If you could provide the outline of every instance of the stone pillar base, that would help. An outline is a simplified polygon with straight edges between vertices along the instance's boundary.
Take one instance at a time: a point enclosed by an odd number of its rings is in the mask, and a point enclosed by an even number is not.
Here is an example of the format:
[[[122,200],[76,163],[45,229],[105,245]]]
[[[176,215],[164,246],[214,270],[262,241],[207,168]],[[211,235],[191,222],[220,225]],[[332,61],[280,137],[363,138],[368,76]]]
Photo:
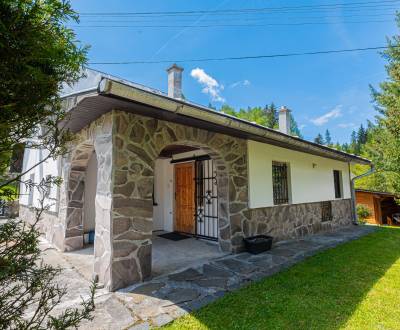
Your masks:
[[[68,252],[81,249],[83,248],[83,236],[76,236],[74,237],[69,237],[65,238],[63,251],[66,252]]]

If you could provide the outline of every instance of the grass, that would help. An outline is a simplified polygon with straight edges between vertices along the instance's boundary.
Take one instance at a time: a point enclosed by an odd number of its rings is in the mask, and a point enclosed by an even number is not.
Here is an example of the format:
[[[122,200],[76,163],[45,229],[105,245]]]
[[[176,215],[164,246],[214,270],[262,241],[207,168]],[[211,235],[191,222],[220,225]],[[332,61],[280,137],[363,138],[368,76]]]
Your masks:
[[[400,329],[400,228],[380,228],[377,232],[316,255],[296,265],[288,270],[227,295],[196,312],[183,317],[166,326],[165,329],[364,329]]]

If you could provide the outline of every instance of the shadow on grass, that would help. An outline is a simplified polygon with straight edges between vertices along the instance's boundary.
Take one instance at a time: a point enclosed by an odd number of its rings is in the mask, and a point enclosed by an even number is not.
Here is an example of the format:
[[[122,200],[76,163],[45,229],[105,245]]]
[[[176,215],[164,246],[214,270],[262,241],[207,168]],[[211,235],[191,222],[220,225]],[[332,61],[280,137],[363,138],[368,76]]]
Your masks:
[[[228,295],[219,300],[192,314],[176,321],[166,328],[179,329],[195,329],[200,328],[221,329],[336,329],[344,327],[373,287],[400,257],[400,229],[386,227],[360,239],[321,253],[283,272]],[[383,289],[373,296],[378,302],[386,299]],[[398,289],[400,286],[400,275],[398,271],[391,280],[395,281]]]

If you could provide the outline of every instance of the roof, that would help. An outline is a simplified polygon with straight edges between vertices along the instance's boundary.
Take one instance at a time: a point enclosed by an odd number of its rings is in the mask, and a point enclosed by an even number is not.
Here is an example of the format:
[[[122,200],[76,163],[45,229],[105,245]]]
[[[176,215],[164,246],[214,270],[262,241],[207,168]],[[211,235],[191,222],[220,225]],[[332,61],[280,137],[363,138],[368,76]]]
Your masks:
[[[368,193],[372,194],[385,196],[390,197],[400,197],[400,195],[395,193],[385,192],[371,190],[365,189],[357,189],[354,191],[359,192]]]
[[[72,86],[64,86],[61,95],[70,114],[67,126],[75,133],[103,114],[114,109],[118,109],[165,120],[210,130],[225,134],[270,144],[293,150],[299,151],[337,160],[368,165],[372,163],[367,159],[318,144],[265,127],[186,100],[175,99],[160,91],[117,77],[91,69],[85,69],[85,77]]]

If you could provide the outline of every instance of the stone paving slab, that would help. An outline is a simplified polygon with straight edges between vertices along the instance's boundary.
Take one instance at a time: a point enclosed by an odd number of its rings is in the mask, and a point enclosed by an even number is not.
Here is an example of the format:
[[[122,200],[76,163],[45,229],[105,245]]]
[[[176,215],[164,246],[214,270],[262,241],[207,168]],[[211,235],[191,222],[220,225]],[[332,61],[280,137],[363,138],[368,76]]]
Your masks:
[[[111,293],[107,292],[103,289],[98,291],[95,301],[96,309],[93,322],[84,322],[80,328],[85,329],[148,329],[162,326],[187,313],[198,309],[212,302],[230,292],[238,289],[252,282],[257,281],[281,271],[304,259],[321,251],[358,238],[374,231],[377,227],[365,226],[353,226],[331,233],[326,233],[310,236],[295,240],[281,241],[274,245],[272,250],[256,255],[245,253],[230,255],[211,260],[204,264],[158,278]],[[53,250],[49,250],[46,257],[47,261],[53,263],[59,263],[65,269],[60,276],[60,282],[66,284],[68,288],[67,300],[57,309],[75,306],[81,301],[79,297],[88,295],[89,281],[75,269],[68,264],[68,260],[62,260],[63,254]]]
[[[147,283],[124,289],[122,295],[130,294],[134,296],[142,294],[143,300],[138,303],[132,298],[128,303],[129,307],[140,320],[129,329],[146,329],[161,326],[187,313],[198,309],[214,301],[227,293],[238,289],[250,283],[272,275],[287,268],[304,259],[321,251],[358,238],[374,231],[375,227],[363,226],[345,228],[333,233],[327,233],[306,237],[301,239],[278,242],[270,251],[256,255],[245,253],[231,255],[216,259],[196,268],[191,268],[159,278]],[[143,293],[148,294],[144,298]]]
[[[117,296],[113,294],[108,294],[110,295],[103,296],[96,299],[96,308],[94,314],[94,321],[85,321],[80,325],[79,329],[83,329],[87,330],[92,329],[121,329],[135,323],[139,320],[132,311],[125,307],[123,303],[118,300]]]

